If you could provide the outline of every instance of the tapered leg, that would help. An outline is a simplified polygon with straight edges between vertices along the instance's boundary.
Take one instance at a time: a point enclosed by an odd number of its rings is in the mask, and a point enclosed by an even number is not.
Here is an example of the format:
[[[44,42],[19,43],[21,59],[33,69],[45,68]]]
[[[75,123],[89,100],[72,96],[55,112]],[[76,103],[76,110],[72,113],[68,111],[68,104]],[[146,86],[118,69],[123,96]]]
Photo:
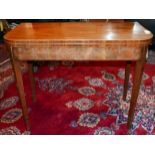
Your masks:
[[[30,131],[30,125],[28,115],[28,108],[27,108],[25,96],[23,83],[21,70],[20,67],[20,62],[14,58],[14,56],[11,50],[10,54],[11,52],[11,56],[12,64],[15,76],[17,88],[18,90],[20,100],[22,108],[23,115],[26,127],[27,130]]]
[[[130,73],[131,61],[127,61],[126,63],[125,72],[124,86],[123,97],[124,102],[126,99],[128,88],[129,79]]]
[[[146,53],[147,52],[143,51],[141,59],[136,62],[136,65],[134,78],[132,92],[131,96],[130,107],[128,115],[128,120],[127,125],[128,129],[130,128],[134,117],[134,113],[136,105],[139,92],[141,82],[144,68],[144,65],[146,61]]]
[[[32,92],[32,99],[34,103],[36,100],[36,94],[35,83],[35,79],[33,73],[33,67],[32,63],[29,62],[28,65],[28,69],[31,86]]]

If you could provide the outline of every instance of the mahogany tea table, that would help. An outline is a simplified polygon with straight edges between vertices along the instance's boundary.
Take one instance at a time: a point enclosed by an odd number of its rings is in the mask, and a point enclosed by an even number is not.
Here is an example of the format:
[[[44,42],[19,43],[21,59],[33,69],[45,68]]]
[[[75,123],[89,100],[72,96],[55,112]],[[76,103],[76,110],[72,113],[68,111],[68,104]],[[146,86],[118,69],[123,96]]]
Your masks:
[[[151,42],[153,36],[151,32],[144,28],[143,26],[136,22],[122,22],[118,23],[95,22],[82,22],[58,23],[24,23],[20,24],[14,29],[9,32],[4,36],[5,42],[10,52],[13,67],[17,86],[22,108],[26,129],[30,131],[30,125],[23,83],[21,70],[19,65],[21,61],[31,62],[32,61],[62,61],[66,60],[81,61],[109,61],[113,60],[118,61],[126,61],[127,63],[125,70],[125,76],[123,97],[124,101],[126,98],[129,78],[130,70],[130,64],[133,60],[136,63],[135,68],[135,72],[132,91],[131,96],[130,106],[129,110],[128,117],[127,127],[130,128],[134,117],[134,112],[137,101],[140,86],[148,47]],[[35,86],[34,82],[35,82],[32,69],[32,64],[28,63],[29,72],[32,89],[32,94],[34,102],[36,99]]]

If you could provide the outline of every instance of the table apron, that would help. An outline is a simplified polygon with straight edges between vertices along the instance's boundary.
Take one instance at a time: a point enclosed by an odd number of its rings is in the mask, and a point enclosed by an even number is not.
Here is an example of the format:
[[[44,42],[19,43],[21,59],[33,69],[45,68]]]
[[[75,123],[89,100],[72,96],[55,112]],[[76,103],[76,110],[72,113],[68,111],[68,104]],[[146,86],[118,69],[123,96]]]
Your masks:
[[[14,47],[13,50],[14,55],[16,59],[21,60],[67,60],[83,61],[86,60],[98,61],[103,60],[136,60],[140,59],[141,55],[141,53],[144,47],[138,46],[110,46],[104,47],[78,46],[61,46],[45,47],[39,46],[41,47],[33,47],[25,46],[23,47]]]

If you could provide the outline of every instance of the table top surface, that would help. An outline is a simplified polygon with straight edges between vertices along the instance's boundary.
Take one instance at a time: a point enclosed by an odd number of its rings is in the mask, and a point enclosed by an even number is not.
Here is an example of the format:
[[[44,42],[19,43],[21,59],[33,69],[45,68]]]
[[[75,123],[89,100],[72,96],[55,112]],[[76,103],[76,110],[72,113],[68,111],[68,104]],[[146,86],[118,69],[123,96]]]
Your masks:
[[[153,36],[151,32],[146,29],[141,25],[137,22],[123,22],[119,23],[101,22],[65,22],[59,23],[53,22],[55,23],[23,23],[19,24],[16,28],[7,33],[4,37],[5,41],[15,43],[27,41],[31,42],[32,41],[67,41],[104,41],[143,41],[150,40]]]

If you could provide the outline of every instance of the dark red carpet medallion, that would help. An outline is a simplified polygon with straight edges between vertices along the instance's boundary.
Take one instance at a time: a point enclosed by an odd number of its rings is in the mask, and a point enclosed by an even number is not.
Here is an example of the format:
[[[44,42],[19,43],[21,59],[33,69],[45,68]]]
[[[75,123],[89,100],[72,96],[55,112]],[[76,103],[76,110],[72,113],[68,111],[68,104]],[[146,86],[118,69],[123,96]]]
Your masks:
[[[125,64],[122,62],[97,62],[99,63],[91,62],[81,62],[77,63],[69,62],[65,62],[61,63],[57,62],[52,62],[38,67],[34,67],[35,72],[37,95],[37,102],[32,104],[31,94],[31,90],[29,82],[28,75],[24,73],[24,83],[27,103],[29,108],[29,113],[32,129],[31,134],[65,134],[65,135],[72,134],[114,134],[155,134],[155,65],[146,65],[137,105],[134,121],[132,125],[132,128],[129,132],[126,127],[128,110],[129,109],[130,97],[132,85],[132,80],[133,76],[130,76],[130,83],[126,102],[122,100],[124,73],[124,68]],[[25,130],[18,94],[14,83],[12,83],[5,92],[3,99],[0,102],[0,134],[30,134],[30,133]],[[132,73],[134,68],[132,67]]]

